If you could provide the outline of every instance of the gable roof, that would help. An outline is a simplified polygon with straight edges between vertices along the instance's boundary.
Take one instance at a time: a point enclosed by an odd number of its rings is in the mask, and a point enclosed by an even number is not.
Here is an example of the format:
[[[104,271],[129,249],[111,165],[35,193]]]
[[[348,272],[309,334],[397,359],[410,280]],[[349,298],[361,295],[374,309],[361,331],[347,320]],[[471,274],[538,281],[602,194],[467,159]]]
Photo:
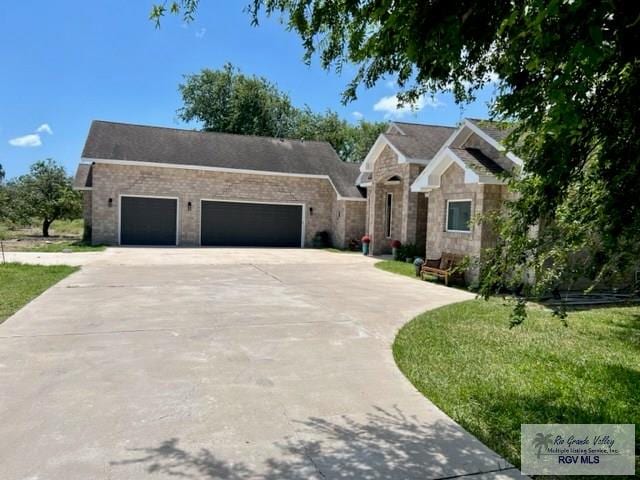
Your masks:
[[[83,160],[114,160],[202,167],[209,167],[289,174],[328,176],[341,197],[363,198],[355,183],[359,170],[359,164],[348,164],[341,160],[328,142],[291,140],[274,138],[189,130],[101,121],[93,121],[82,154]]]
[[[494,175],[505,172],[504,169],[493,160],[484,154],[480,149],[474,148],[459,148],[449,147],[450,151],[454,152],[461,161],[470,169],[475,173],[481,176],[490,175]]]
[[[427,164],[437,153],[442,146],[457,129],[453,127],[433,125],[428,125],[399,122],[391,122],[386,132],[379,135],[374,144],[370,149],[362,164],[361,171],[365,172],[372,171],[375,160],[386,146],[390,148],[398,155],[398,163],[412,163]]]
[[[522,166],[522,160],[510,152],[506,152],[504,146],[500,143],[511,131],[509,127],[502,123],[466,118],[455,132],[443,143],[438,152],[423,171],[417,177],[411,186],[412,192],[429,191],[440,186],[440,177],[452,163],[457,163],[465,172],[465,183],[481,183],[504,184],[504,180],[498,174],[508,172],[512,173]],[[469,133],[476,133],[498,157],[490,157],[481,149],[474,146],[464,147],[466,140],[461,142],[460,139],[469,138]],[[510,164],[513,168],[506,166]]]
[[[92,169],[90,164],[80,163],[77,168],[73,183],[73,188],[77,190],[82,190],[91,189],[92,185]]]
[[[472,118],[467,118],[467,120],[481,130],[490,137],[497,142],[500,143],[509,135],[514,128],[505,122],[498,122],[487,120]]]
[[[386,138],[399,150],[407,157],[411,159],[415,159],[430,160],[437,153],[440,148],[456,129],[455,127],[419,124],[402,122],[392,122],[403,134],[399,134],[389,133],[385,134]]]

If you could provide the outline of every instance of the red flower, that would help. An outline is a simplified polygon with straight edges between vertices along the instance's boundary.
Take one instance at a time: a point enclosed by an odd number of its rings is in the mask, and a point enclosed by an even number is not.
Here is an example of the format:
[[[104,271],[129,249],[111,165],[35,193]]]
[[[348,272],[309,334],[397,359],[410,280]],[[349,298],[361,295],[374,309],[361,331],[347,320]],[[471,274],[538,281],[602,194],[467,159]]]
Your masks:
[[[398,240],[393,240],[391,243],[391,247],[394,248],[399,248],[401,246],[401,242]]]
[[[361,242],[365,244],[369,244],[371,241],[371,239],[369,235],[364,235],[361,240]]]

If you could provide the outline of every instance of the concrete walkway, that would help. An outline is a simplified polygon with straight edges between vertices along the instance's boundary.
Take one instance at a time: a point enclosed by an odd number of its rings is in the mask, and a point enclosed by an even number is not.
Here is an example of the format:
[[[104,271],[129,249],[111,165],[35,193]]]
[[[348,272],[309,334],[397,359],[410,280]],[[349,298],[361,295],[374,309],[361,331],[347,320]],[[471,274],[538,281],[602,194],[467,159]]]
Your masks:
[[[109,249],[100,254],[48,254],[83,260],[84,268],[46,292],[0,326],[0,464],[2,478],[40,480],[176,478],[203,479],[432,479],[471,475],[475,478],[518,478],[520,473],[462,429],[415,390],[395,366],[390,349],[395,332],[406,321],[424,310],[473,297],[468,293],[408,279],[372,268],[373,261],[360,255],[306,250],[214,249],[131,249]],[[44,257],[49,264],[59,261],[53,256]]]

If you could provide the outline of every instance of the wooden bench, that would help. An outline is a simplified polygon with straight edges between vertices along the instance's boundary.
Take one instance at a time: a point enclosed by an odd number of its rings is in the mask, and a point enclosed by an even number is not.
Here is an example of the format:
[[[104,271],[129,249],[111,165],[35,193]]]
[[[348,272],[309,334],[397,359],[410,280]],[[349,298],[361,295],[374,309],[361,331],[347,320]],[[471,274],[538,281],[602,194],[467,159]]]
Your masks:
[[[449,278],[458,275],[462,273],[455,270],[458,265],[460,265],[464,257],[461,255],[443,252],[441,258],[437,259],[426,259],[421,269],[420,274],[421,277],[424,281],[424,275],[429,274],[434,275],[440,278],[444,279],[445,285],[448,285]]]

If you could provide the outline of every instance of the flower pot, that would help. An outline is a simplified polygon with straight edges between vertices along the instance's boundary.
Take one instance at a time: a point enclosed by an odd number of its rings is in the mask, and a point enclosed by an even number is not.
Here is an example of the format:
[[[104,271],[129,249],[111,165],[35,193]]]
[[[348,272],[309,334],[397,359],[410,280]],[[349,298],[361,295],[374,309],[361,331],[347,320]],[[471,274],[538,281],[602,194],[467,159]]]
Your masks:
[[[394,260],[398,260],[398,248],[394,248],[396,247],[392,248],[392,255]]]
[[[363,255],[368,255],[369,253],[369,243],[363,243],[362,246],[362,251]]]

